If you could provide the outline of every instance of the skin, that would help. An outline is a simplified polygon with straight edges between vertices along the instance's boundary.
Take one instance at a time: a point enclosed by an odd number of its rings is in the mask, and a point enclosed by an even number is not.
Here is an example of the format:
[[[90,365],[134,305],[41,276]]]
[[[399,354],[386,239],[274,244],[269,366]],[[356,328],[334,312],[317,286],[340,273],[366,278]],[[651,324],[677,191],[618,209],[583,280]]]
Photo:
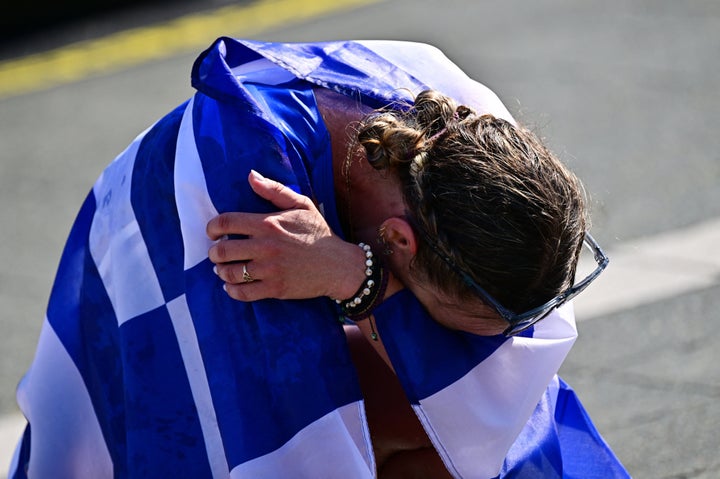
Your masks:
[[[311,200],[272,180],[251,171],[248,180],[253,192],[273,203],[278,209],[276,213],[260,214],[237,212],[221,214],[207,224],[207,235],[217,242],[209,249],[209,257],[216,265],[216,273],[224,280],[227,293],[238,301],[252,301],[265,298],[296,299],[324,296],[342,299],[352,297],[364,280],[364,254],[356,244],[347,242],[332,232]],[[354,239],[370,244],[376,252],[382,251],[378,239],[378,231],[382,226],[386,243],[393,253],[383,259],[391,273],[386,298],[403,288],[409,288],[435,320],[447,327],[483,335],[500,334],[506,326],[495,313],[480,302],[461,307],[431,286],[418,281],[411,272],[411,263],[417,251],[417,240],[410,225],[403,218],[406,208],[398,181],[386,173],[374,169],[361,157],[351,160],[349,170],[351,189],[347,188],[343,167],[351,146],[351,126],[369,112],[348,98],[320,88],[316,93],[319,108],[331,137],[336,199],[344,228]],[[370,339],[370,321],[363,320],[354,327],[346,327],[346,335],[364,396],[379,476],[383,478],[422,477],[450,477],[406,399],[380,337],[377,341]],[[243,282],[243,262],[255,281]],[[227,240],[225,235],[246,234],[249,239]]]

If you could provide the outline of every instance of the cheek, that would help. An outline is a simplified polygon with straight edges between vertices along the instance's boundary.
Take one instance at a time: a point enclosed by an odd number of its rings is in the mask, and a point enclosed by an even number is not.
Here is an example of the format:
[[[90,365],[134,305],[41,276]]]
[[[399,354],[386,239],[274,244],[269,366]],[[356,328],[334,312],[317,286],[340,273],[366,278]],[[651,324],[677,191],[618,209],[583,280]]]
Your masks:
[[[441,325],[447,328],[457,330],[466,330],[461,320],[459,320],[457,313],[438,306],[433,307],[433,305],[427,305],[426,308],[433,319]]]

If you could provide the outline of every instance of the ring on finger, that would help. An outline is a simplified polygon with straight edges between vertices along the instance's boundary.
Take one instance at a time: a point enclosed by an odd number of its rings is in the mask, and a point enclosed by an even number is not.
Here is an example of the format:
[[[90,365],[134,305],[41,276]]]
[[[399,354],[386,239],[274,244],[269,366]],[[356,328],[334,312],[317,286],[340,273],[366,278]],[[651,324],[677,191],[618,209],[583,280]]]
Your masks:
[[[254,279],[248,271],[247,268],[247,263],[244,263],[242,269],[243,274],[242,279],[243,277],[243,282],[247,283],[255,281],[254,280]]]

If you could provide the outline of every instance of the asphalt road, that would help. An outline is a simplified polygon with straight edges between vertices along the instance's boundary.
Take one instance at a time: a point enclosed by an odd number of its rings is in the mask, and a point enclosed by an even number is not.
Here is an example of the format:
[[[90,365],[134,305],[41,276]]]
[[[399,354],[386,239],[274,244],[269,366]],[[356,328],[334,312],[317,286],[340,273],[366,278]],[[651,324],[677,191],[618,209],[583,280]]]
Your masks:
[[[425,41],[440,47],[466,71],[496,91],[519,120],[537,130],[584,181],[593,204],[593,233],[613,258],[606,276],[578,300],[579,340],[560,373],[576,389],[602,433],[635,478],[720,478],[720,333],[720,135],[716,134],[720,119],[720,4],[713,1],[648,0],[591,2],[553,0],[496,2],[465,0],[390,0],[325,15],[313,15],[298,22],[292,18],[258,29],[244,27],[215,34],[292,41],[350,38],[377,38]],[[64,72],[50,66],[41,72],[47,86],[0,98],[0,349],[0,439],[16,432],[14,387],[31,360],[49,291],[63,244],[80,203],[103,167],[149,124],[190,95],[189,68],[201,46],[165,53],[148,63],[111,66],[62,84],[53,84]],[[18,60],[26,54],[150,22],[163,21],[214,2],[185,4],[176,12],[170,7],[120,13],[65,27],[0,48],[6,61]]]

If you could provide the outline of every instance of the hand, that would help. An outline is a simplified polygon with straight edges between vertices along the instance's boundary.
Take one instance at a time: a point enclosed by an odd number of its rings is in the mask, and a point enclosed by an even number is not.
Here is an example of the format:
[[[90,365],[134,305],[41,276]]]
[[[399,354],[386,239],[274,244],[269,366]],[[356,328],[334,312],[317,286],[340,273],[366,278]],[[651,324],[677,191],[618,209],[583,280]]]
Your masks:
[[[323,217],[309,198],[296,193],[280,183],[263,177],[253,170],[248,179],[251,187],[258,195],[274,204],[280,211],[266,214],[235,212],[221,214],[207,224],[207,233],[210,239],[219,241],[209,249],[209,259],[216,264],[216,272],[225,282],[225,289],[232,298],[242,301],[252,301],[266,298],[299,299],[327,296],[342,299],[352,296],[365,279],[364,254],[358,246],[344,241],[332,232]],[[243,235],[248,239],[223,239],[228,235]],[[244,278],[245,272],[251,276],[251,282]]]

